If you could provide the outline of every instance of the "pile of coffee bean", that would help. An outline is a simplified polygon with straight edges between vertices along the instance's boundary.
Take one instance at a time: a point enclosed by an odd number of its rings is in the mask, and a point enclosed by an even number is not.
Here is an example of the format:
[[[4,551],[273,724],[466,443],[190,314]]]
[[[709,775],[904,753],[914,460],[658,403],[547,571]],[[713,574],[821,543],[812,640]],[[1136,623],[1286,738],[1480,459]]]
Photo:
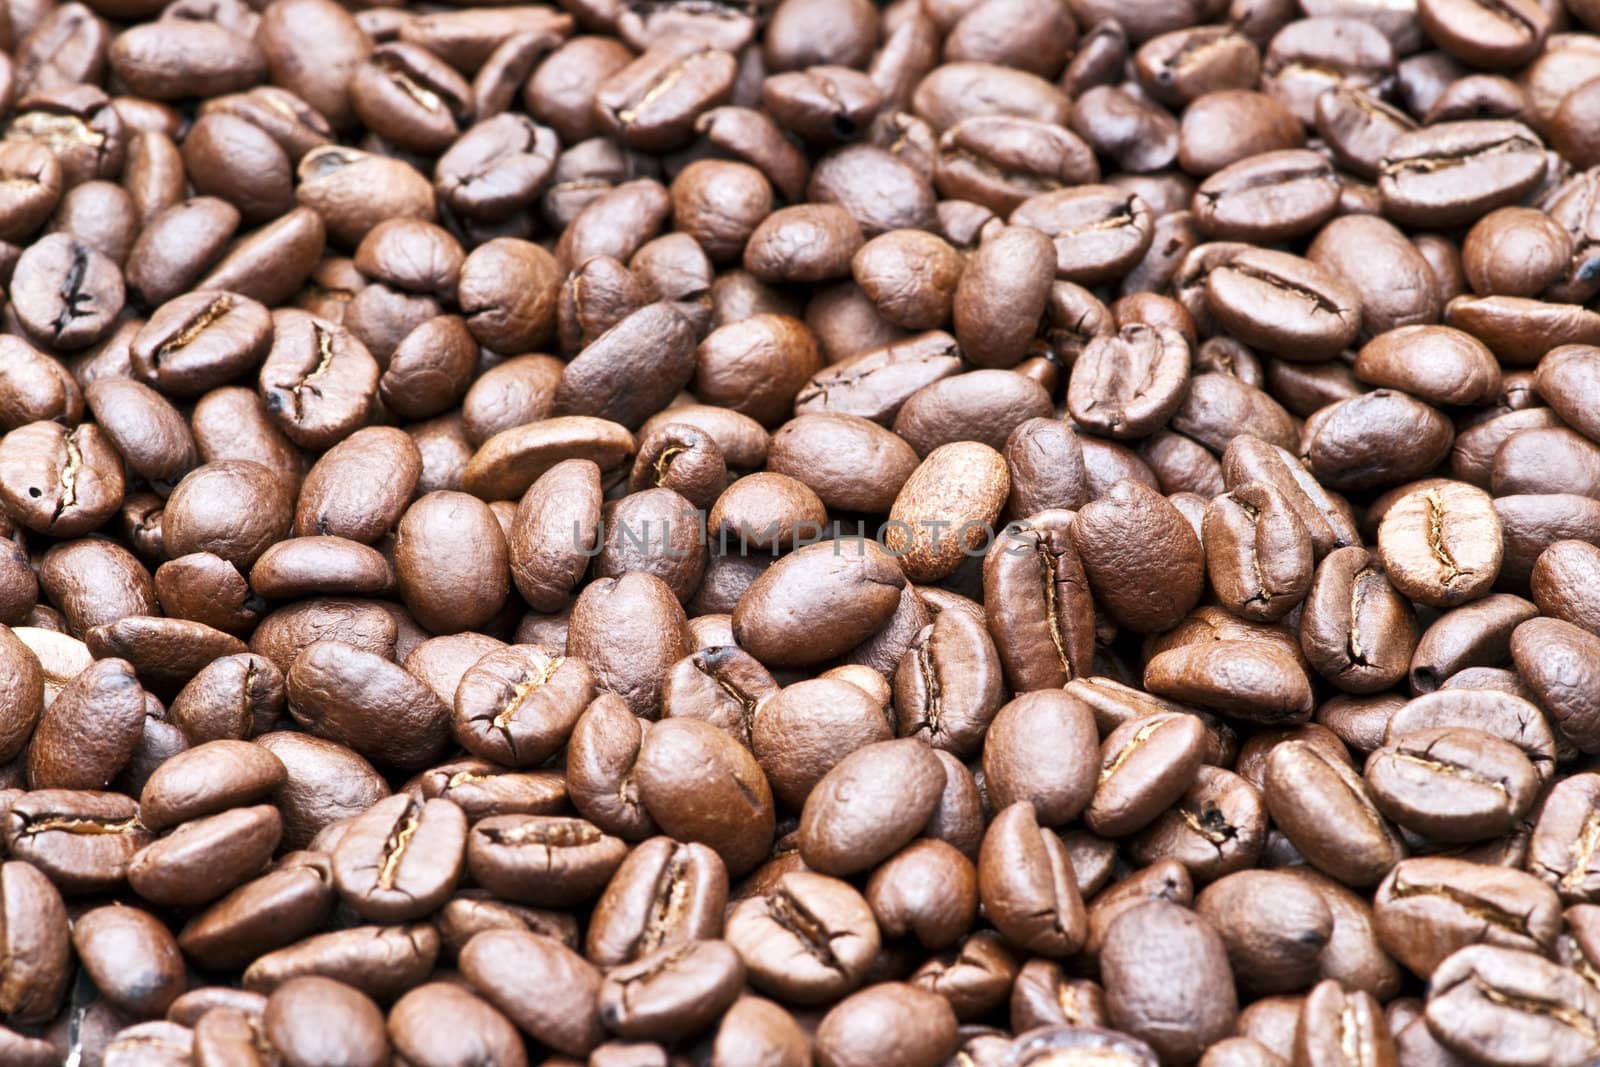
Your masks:
[[[511,6],[357,0],[0,0],[0,995],[0,1067],[1571,1067],[1600,1063],[1600,38],[1600,0],[555,0]]]

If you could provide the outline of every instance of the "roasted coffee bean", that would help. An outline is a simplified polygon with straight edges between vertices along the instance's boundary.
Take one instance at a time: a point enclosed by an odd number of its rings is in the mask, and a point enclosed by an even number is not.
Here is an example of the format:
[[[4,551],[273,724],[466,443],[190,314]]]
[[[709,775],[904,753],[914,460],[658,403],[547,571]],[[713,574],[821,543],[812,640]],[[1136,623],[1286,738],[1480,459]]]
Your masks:
[[[94,909],[80,916],[73,927],[73,946],[100,993],[116,1007],[137,1018],[159,1016],[184,988],[185,979],[182,957],[174,937],[154,915],[139,909],[115,904]]]
[[[441,753],[449,731],[449,711],[426,686],[391,661],[341,641],[316,640],[295,657],[285,677],[290,712],[296,720],[316,734],[347,745],[381,763],[402,767],[420,767]]]
[[[1328,757],[1304,741],[1290,741],[1274,748],[1267,764],[1264,793],[1269,812],[1299,850],[1317,868],[1349,885],[1372,886],[1405,854],[1402,843],[1375,806],[1367,785],[1348,765]]]
[[[456,985],[444,982],[433,982],[411,991],[397,1001],[390,1011],[387,1024],[389,1037],[399,1055],[414,1063],[432,1065],[457,1062],[475,1057],[512,1067],[526,1065],[527,1057],[521,1039],[508,1019],[482,1000]],[[438,1021],[444,1018],[452,1019],[455,1025],[440,1028]]]
[[[1399,824],[1440,841],[1484,840],[1504,833],[1531,807],[1540,778],[1529,760],[1514,744],[1471,728],[1447,728],[1406,732],[1370,756],[1364,773],[1376,805]]]
[[[1386,212],[1397,221],[1414,225],[1446,226],[1470,223],[1491,209],[1515,202],[1542,179],[1545,165],[1540,141],[1527,127],[1515,122],[1480,120],[1439,125],[1404,133],[1393,139],[1379,167],[1378,186]]]
[[[536,767],[562,746],[595,693],[592,674],[582,660],[556,655],[534,645],[513,645],[486,654],[463,672],[455,689],[453,731],[463,745],[476,754],[507,766]]]
[[[770,789],[754,758],[726,734],[710,724],[691,719],[669,719],[656,724],[645,736],[637,763],[639,796],[655,822],[668,834],[710,845],[721,856],[734,877],[749,872],[767,851],[774,833],[775,815]]]
[[[1072,537],[1093,593],[1119,623],[1139,632],[1155,632],[1170,628],[1197,603],[1203,583],[1203,557],[1196,534],[1177,510],[1152,490],[1136,482],[1124,479],[1080,510],[1072,526]]]
[[[1108,1018],[1112,1025],[1146,1041],[1166,1059],[1187,1060],[1231,1031],[1238,1013],[1230,966],[1221,939],[1204,919],[1175,904],[1152,900],[1123,914],[1109,926],[1100,954]],[[1205,975],[1201,983],[1177,982],[1167,966],[1176,952],[1191,975]],[[1174,1018],[1184,1020],[1180,1026],[1170,1025]]]
[[[595,897],[619,865],[627,848],[619,839],[603,834],[598,828],[582,820],[552,816],[498,815],[477,822],[467,842],[467,866],[476,881],[498,896],[538,906],[569,906]]]
[[[539,934],[508,930],[489,930],[475,936],[462,951],[460,963],[464,975],[480,993],[522,1029],[552,1049],[572,1055],[584,1055],[601,1041],[601,1025],[596,999],[601,986],[601,976],[591,965],[556,941]]]
[[[273,853],[281,837],[282,821],[277,809],[266,804],[234,809],[184,823],[171,833],[142,849],[130,862],[127,881],[142,898],[165,907],[194,907],[211,902],[259,871]]]
[[[1425,1015],[1429,1028],[1446,1048],[1472,1057],[1502,1063],[1533,1049],[1542,1062],[1577,1064],[1594,1054],[1593,1021],[1600,1013],[1592,988],[1565,970],[1533,953],[1489,946],[1471,946],[1446,959],[1434,973]]]
[[[838,1067],[873,1062],[890,1055],[908,1067],[933,1067],[952,1055],[957,1043],[956,1018],[945,999],[906,983],[886,982],[873,985],[843,1000],[823,1018],[816,1031],[817,1062],[826,1067]]]
[[[1027,950],[1051,957],[1069,957],[1083,946],[1087,933],[1087,916],[1074,878],[1072,862],[1055,832],[1039,827],[1032,805],[1022,800],[998,813],[984,836],[979,862],[979,891],[986,916],[1010,940]]]
[[[1331,217],[1338,205],[1339,187],[1332,164],[1316,153],[1301,148],[1251,155],[1215,172],[1203,182],[1195,193],[1194,216],[1202,231],[1215,239],[1275,243],[1309,232]]]
[[[931,818],[945,784],[945,772],[929,748],[912,738],[870,744],[852,753],[827,772],[806,797],[799,828],[799,851],[810,869],[841,876],[868,870],[909,842]],[[892,781],[892,791],[882,791]]]
[[[1075,421],[1087,430],[1120,439],[1145,437],[1169,420],[1181,402],[1188,383],[1189,345],[1179,331],[1140,324],[1125,324],[1115,338],[1100,338],[1090,342],[1074,364],[1067,392],[1067,406]]]
[[[121,272],[117,265],[94,247],[67,234],[50,234],[30,246],[16,262],[10,286],[13,310],[24,329],[39,343],[58,350],[82,349],[106,336],[123,306],[125,292]]]
[[[1300,644],[1308,661],[1319,673],[1346,692],[1369,693],[1387,689],[1406,676],[1419,636],[1415,614],[1408,600],[1401,595],[1372,552],[1353,546],[1331,551],[1318,566],[1301,615]]]
[[[238,740],[218,740],[198,745],[167,760],[150,776],[139,796],[141,823],[158,833],[187,821],[265,799],[286,783],[288,773],[281,760],[264,748]]]
[[[0,914],[3,918],[7,965],[0,973],[0,1006],[9,1018],[23,1024],[41,1023],[52,1017],[61,1003],[69,975],[71,941],[65,908],[59,892],[46,875],[29,863],[13,860],[0,865]]]
[[[983,761],[986,788],[991,803],[1003,808],[1022,801],[1030,803],[1038,820],[1047,825],[1065,825],[1087,808],[1096,788],[1092,765],[1098,748],[1092,711],[1071,693],[1043,691],[1021,695],[1001,708],[995,716],[984,744]],[[1046,768],[1070,767],[1073,773],[1064,775]]]
[[[990,630],[1012,686],[1019,691],[1047,688],[1090,674],[1094,636],[1093,606],[1082,564],[1072,540],[1072,519],[1065,511],[1044,511],[1009,526],[1004,537],[986,556],[984,566],[984,600]]]
[[[1225,260],[1205,275],[1204,288],[1211,314],[1238,339],[1289,359],[1313,360],[1331,357],[1355,339],[1361,320],[1360,295],[1338,276],[1305,259],[1263,249],[1243,248],[1227,254]]]
[[[138,822],[136,802],[124,795],[103,792],[35,790],[11,803],[1,831],[11,857],[32,863],[67,895],[108,890],[122,884],[133,855],[152,840],[153,835]]]
[[[1379,937],[1391,954],[1416,973],[1431,974],[1445,958],[1458,949],[1478,942],[1542,953],[1550,952],[1560,928],[1559,903],[1554,890],[1524,872],[1439,857],[1422,857],[1402,861],[1380,887],[1375,900],[1374,919]]]
[[[1284,495],[1266,482],[1246,482],[1235,487],[1228,494],[1216,497],[1206,509],[1203,530],[1209,576],[1219,597],[1236,614],[1258,621],[1275,621],[1297,606],[1311,588],[1313,548],[1308,530]]]
[[[1437,482],[1404,495],[1385,512],[1378,533],[1379,556],[1397,590],[1432,607],[1449,608],[1473,599],[1487,590],[1497,577],[1503,550],[1500,523],[1488,495],[1476,487],[1454,482]]]
[[[331,855],[334,884],[344,901],[361,916],[374,921],[401,922],[431,913],[453,890],[461,872],[467,820],[459,807],[448,800],[434,799],[420,804],[411,798],[397,795],[380,802],[350,824]]]
[[[104,523],[121,505],[125,484],[121,461],[106,436],[93,423],[84,423],[70,430],[55,422],[34,422],[6,434],[0,441],[0,502],[12,518],[29,529],[59,537],[81,536]]]
[[[439,936],[431,925],[358,927],[316,935],[260,957],[245,970],[244,986],[252,991],[268,993],[305,976],[322,976],[348,983],[374,999],[390,1000],[422,982],[433,966],[439,950]]]

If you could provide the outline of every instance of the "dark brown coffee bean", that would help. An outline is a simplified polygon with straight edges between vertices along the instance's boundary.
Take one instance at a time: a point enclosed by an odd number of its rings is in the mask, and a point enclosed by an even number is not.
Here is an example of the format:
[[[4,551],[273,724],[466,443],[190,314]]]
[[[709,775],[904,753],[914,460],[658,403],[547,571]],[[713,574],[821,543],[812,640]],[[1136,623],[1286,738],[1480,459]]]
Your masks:
[[[1222,941],[1206,920],[1173,903],[1153,900],[1122,914],[1108,929],[1100,955],[1109,1022],[1118,1029],[1145,1040],[1165,1058],[1185,1061],[1232,1030],[1237,1013],[1231,970]],[[1173,954],[1178,954],[1189,973],[1206,975],[1200,984],[1176,983],[1169,968]],[[1173,1027],[1167,1020],[1181,1017],[1183,1026]]]
[[[391,661],[339,641],[315,641],[296,656],[285,678],[290,711],[299,723],[323,737],[343,743],[381,763],[404,767],[421,767],[441,752],[449,730],[449,710],[421,683]],[[396,729],[399,722],[408,724],[405,730]]]
[[[262,869],[275,850],[281,835],[281,818],[276,808],[267,805],[237,808],[186,822],[171,833],[148,845],[130,860],[128,883],[141,897],[163,907],[194,907],[212,902]]]
[[[1074,103],[1070,124],[1072,130],[1101,155],[1109,157],[1124,171],[1150,173],[1171,165],[1176,160],[1179,149],[1179,127],[1174,118],[1151,101],[1139,98],[1119,87],[1100,85],[1086,90]]]
[[[1360,379],[1376,386],[1402,389],[1432,403],[1444,405],[1472,405],[1485,403],[1500,390],[1500,372],[1487,348],[1469,335],[1443,326],[1406,326],[1382,334],[1359,351],[1355,371]]]
[[[11,803],[1,831],[11,857],[32,863],[66,894],[105,892],[123,883],[132,856],[154,838],[138,821],[135,801],[120,794],[71,790],[34,790]]]
[[[59,891],[39,869],[27,863],[13,860],[0,865],[0,912],[4,918],[7,965],[0,969],[0,1004],[8,1018],[22,1024],[46,1022],[59,1008],[69,975],[71,943],[66,911]]]
[[[168,759],[151,775],[140,794],[140,818],[147,828],[160,832],[191,820],[265,799],[287,782],[287,770],[280,759],[261,747],[239,740],[219,740],[199,745]]]
[[[476,996],[456,985],[445,982],[433,982],[406,993],[391,1009],[387,1023],[389,1037],[398,1053],[411,1063],[433,1067],[476,1057],[510,1067],[525,1067],[527,1057],[521,1039],[508,1019]],[[457,1025],[441,1028],[437,1022],[447,1017]]]
[[[1067,393],[1067,406],[1074,419],[1088,430],[1121,439],[1146,437],[1165,423],[1179,407],[1188,383],[1189,345],[1177,330],[1129,323],[1113,338],[1099,338],[1089,343],[1073,367]]]
[[[1371,552],[1352,546],[1330,552],[1316,570],[1301,619],[1300,642],[1307,659],[1320,674],[1347,692],[1366,693],[1388,688],[1405,676],[1420,633],[1410,603],[1398,592]]]
[[[695,119],[705,110],[726,102],[735,74],[736,60],[725,51],[677,40],[651,49],[602,83],[595,94],[595,114],[606,131],[620,137],[628,146],[647,151],[662,151],[681,146],[689,138]]]
[[[1274,243],[1312,231],[1332,216],[1338,204],[1339,186],[1332,165],[1319,154],[1299,148],[1250,155],[1215,172],[1201,184],[1194,197],[1194,218],[1204,233],[1216,239]]]
[[[1054,415],[1048,389],[1016,370],[982,369],[929,383],[907,398],[893,421],[893,431],[925,457],[941,446],[966,442],[981,444],[999,452],[1013,430],[1028,419]]]
[[[45,710],[36,727],[28,751],[28,775],[31,786],[38,789],[104,789],[128,762],[144,728],[144,695],[130,663],[119,659],[104,659],[92,664],[68,683]]]
[[[584,1055],[600,1042],[602,1033],[596,997],[603,983],[598,971],[559,942],[539,934],[509,930],[489,930],[475,936],[461,952],[461,970],[477,990],[525,1032],[556,1051],[572,1055]]]
[[[1549,952],[1560,928],[1558,900],[1555,891],[1528,873],[1439,857],[1403,860],[1378,889],[1374,908],[1375,927],[1387,950],[1416,973],[1431,973],[1444,959],[1457,950],[1479,942],[1543,953]],[[1499,924],[1494,921],[1502,916],[1509,921]]]
[[[184,988],[185,981],[183,959],[173,936],[160,921],[145,911],[121,905],[108,905],[82,914],[73,926],[73,946],[100,993],[115,1006],[137,1017],[159,1016]]]
[[[1252,247],[1227,254],[1226,261],[1205,275],[1204,287],[1210,310],[1227,330],[1246,343],[1292,359],[1327,358],[1353,342],[1361,322],[1360,296],[1340,278],[1306,259]]]
[[[819,781],[806,798],[800,821],[800,852],[810,869],[841,876],[869,870],[910,841],[930,818],[946,781],[943,769],[927,747],[911,738],[870,744],[846,757]]]
[[[1512,1049],[1535,1050],[1544,1063],[1576,1063],[1593,1054],[1592,1020],[1600,1016],[1600,1004],[1593,999],[1592,989],[1561,968],[1532,953],[1489,946],[1471,946],[1445,960],[1433,974],[1426,1014],[1428,1028],[1447,1049],[1475,1057],[1506,1061]]]
[[[449,896],[461,874],[467,829],[465,816],[455,803],[437,798],[420,804],[411,798],[397,795],[379,802],[351,823],[331,855],[334,885],[343,899],[361,917],[377,921],[401,922],[427,915]]]
[[[454,733],[468,750],[506,766],[537,767],[565,743],[579,717],[594,695],[592,674],[581,660],[554,656],[534,645],[514,645],[488,653],[464,672],[454,693]]]
[[[800,810],[816,784],[846,756],[866,745],[894,737],[881,702],[847,682],[833,677],[802,681],[771,694],[755,706],[749,729],[750,745],[778,800],[791,809]]]
[[[1370,756],[1365,774],[1376,804],[1400,824],[1438,840],[1482,840],[1503,834],[1531,806],[1539,781],[1533,766],[1516,746],[1493,736],[1462,727],[1407,732]]]
[[[1473,599],[1485,592],[1498,576],[1503,551],[1500,524],[1486,492],[1462,483],[1440,481],[1406,494],[1392,505],[1384,516],[1378,532],[1379,555],[1391,580],[1399,591],[1430,606],[1449,608]]]
[[[1378,187],[1386,212],[1398,222],[1429,227],[1468,224],[1493,208],[1515,202],[1543,178],[1544,161],[1541,142],[1526,126],[1513,122],[1482,120],[1450,123],[1402,134],[1393,140],[1380,165]],[[1438,159],[1451,159],[1451,166],[1437,167]]]
[[[728,895],[727,874],[717,853],[700,844],[678,844],[666,838],[655,838],[640,845],[621,863],[596,908],[587,938],[587,956],[604,967],[638,959],[660,949],[708,936],[721,929],[722,912]]]
[[[1008,527],[1005,537],[986,555],[984,567],[984,597],[989,626],[1012,686],[1019,691],[1046,688],[1089,674],[1093,648],[1093,608],[1079,555],[1072,541],[1070,518],[1064,512],[1046,511]]]
[[[1209,577],[1219,599],[1235,613],[1249,619],[1268,622],[1280,619],[1304,599],[1312,584],[1312,542],[1303,522],[1285,496],[1267,482],[1247,482],[1214,499],[1206,508],[1203,531]]]
[[[979,891],[987,917],[1011,941],[1034,952],[1054,957],[1066,957],[1082,947],[1087,931],[1087,918],[1073,875],[1073,868],[1060,839],[1051,830],[1039,828],[1031,804],[1019,801],[998,814],[985,834],[979,862]]]
[[[477,822],[467,840],[466,861],[474,880],[500,897],[543,907],[570,907],[596,897],[627,854],[624,843],[583,820],[539,815],[497,815]]]
[[[1325,407],[1308,420],[1303,432],[1303,452],[1318,480],[1335,489],[1375,488],[1396,485],[1425,475],[1447,455],[1453,439],[1453,429],[1438,410],[1399,392],[1381,389]],[[1407,442],[1405,453],[1392,452],[1388,438]]]
[[[1365,783],[1349,766],[1329,758],[1305,742],[1295,741],[1276,746],[1267,764],[1264,795],[1274,820],[1313,865],[1349,885],[1364,886],[1375,885],[1404,854],[1404,847],[1375,806]]]
[[[1119,623],[1139,632],[1154,632],[1170,628],[1197,602],[1203,581],[1203,555],[1194,532],[1181,515],[1157,493],[1137,483],[1125,480],[1117,483],[1108,494],[1080,509],[1072,528],[1073,540],[1094,594]],[[1132,565],[1135,554],[1142,562]]]
[[[980,367],[1007,368],[1020,361],[1043,313],[1053,275],[1054,252],[1047,238],[1027,224],[1001,229],[987,238],[967,261],[955,291],[953,307],[954,331],[968,359]]]
[[[699,1032],[715,1020],[739,995],[746,969],[738,953],[725,941],[705,940],[665,949],[608,972],[599,992],[599,1012],[606,1027],[624,1038],[667,1040]]]
[[[408,508],[395,529],[394,564],[401,596],[417,620],[434,632],[453,632],[483,625],[503,606],[509,587],[508,554],[502,529],[485,503],[464,493],[438,492],[422,497]]]
[[[653,819],[669,834],[682,840],[701,841],[716,850],[735,877],[748,872],[764,857],[771,843],[775,818],[770,789],[754,758],[730,737],[712,725],[693,719],[668,719],[654,725],[646,735],[640,751],[637,772],[640,797]]]
[[[10,284],[12,306],[23,327],[37,341],[54,349],[79,350],[103,338],[109,332],[126,299],[121,271],[113,261],[87,243],[66,234],[51,234],[29,246],[19,259]]]
[[[897,606],[905,579],[894,559],[873,541],[835,541],[804,547],[782,559],[753,583],[734,609],[734,630],[740,645],[765,664],[776,665],[822,662],[851,649],[888,620]],[[855,625],[839,627],[843,617],[838,606],[848,603]]]
[[[872,985],[839,1002],[823,1019],[816,1032],[817,1062],[824,1067],[839,1067],[877,1061],[889,1055],[907,1067],[934,1067],[952,1054],[957,1044],[956,1018],[945,999],[914,986],[896,981]]]

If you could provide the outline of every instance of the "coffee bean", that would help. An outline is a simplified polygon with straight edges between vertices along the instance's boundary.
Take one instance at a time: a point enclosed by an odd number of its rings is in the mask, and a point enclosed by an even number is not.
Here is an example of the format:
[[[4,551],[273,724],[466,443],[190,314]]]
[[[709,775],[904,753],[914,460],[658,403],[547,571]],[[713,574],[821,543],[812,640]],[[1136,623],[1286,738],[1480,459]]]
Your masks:
[[[520,1067],[528,1062],[521,1039],[507,1018],[468,991],[450,983],[433,982],[408,992],[391,1007],[387,1025],[389,1037],[398,1052],[412,1062],[423,1064],[438,1064],[479,1055],[511,1067]],[[436,1025],[443,1018],[454,1020],[456,1025],[446,1028]]]
[[[1080,950],[1087,935],[1087,916],[1074,879],[1072,863],[1055,832],[1039,827],[1033,805],[1021,800],[998,813],[985,834],[979,860],[979,892],[987,917],[1009,940],[1029,950],[1052,957],[1067,957]]]
[[[1549,951],[1559,931],[1559,904],[1554,890],[1522,871],[1491,868],[1448,858],[1428,857],[1403,860],[1379,888],[1373,912],[1377,930],[1387,949],[1414,972],[1431,974],[1444,959],[1458,949],[1480,942],[1544,953]],[[1417,937],[1420,928],[1429,930],[1429,938]],[[1502,916],[1508,921],[1495,925]]]
[[[1133,720],[1120,726],[1105,739],[1101,749],[1101,769],[1092,801],[1084,813],[1085,824],[1094,832],[1106,836],[1123,836],[1143,828],[1187,790],[1205,754],[1206,736],[1205,726],[1196,716],[1174,713]]]
[[[1166,1059],[1187,1059],[1231,1030],[1237,1013],[1229,963],[1221,940],[1206,920],[1175,904],[1155,901],[1128,911],[1111,924],[1100,952],[1108,1019],[1119,1029],[1145,1040]],[[1201,984],[1179,983],[1169,965],[1174,956],[1183,960],[1189,974],[1206,976]],[[1170,1014],[1170,1005],[1187,1004],[1176,1016]],[[1166,1020],[1181,1017],[1183,1026],[1173,1027]]]
[[[1206,508],[1203,529],[1209,577],[1221,600],[1240,616],[1259,621],[1275,621],[1298,605],[1310,589],[1312,577],[1312,544],[1308,530],[1284,495],[1266,482],[1246,482],[1215,498]]]
[[[69,350],[82,349],[106,336],[121,310],[126,295],[120,270],[114,262],[90,245],[65,234],[52,234],[31,245],[17,261],[10,286],[13,308],[24,329],[40,343],[56,349]]]
[[[595,999],[601,987],[601,977],[593,967],[558,942],[538,934],[507,930],[492,930],[477,934],[461,953],[461,968],[470,983],[519,1027],[545,1045],[572,1055],[584,1054],[601,1040],[601,1025]]]
[[[296,656],[285,678],[290,711],[297,721],[319,735],[346,745],[382,763],[418,768],[441,752],[449,729],[449,711],[427,687],[389,660],[340,641],[318,640]],[[396,731],[397,723],[407,723],[407,729]]]
[[[800,820],[800,852],[810,869],[841,876],[868,870],[909,842],[930,818],[944,786],[944,771],[928,747],[911,739],[876,742],[857,750],[828,771],[806,797]]]
[[[281,817],[276,808],[266,805],[230,809],[218,814],[186,822],[171,833],[145,847],[133,857],[128,870],[128,882],[141,897],[163,907],[193,907],[212,902],[260,870],[276,848],[281,836]]]
[[[931,1067],[944,1061],[956,1048],[956,1018],[944,999],[911,985],[887,981],[867,987],[840,1002],[823,1019],[816,1030],[817,1062],[824,1067],[840,1067],[871,1062],[890,1055],[908,1067]]]
[[[599,1008],[602,1022],[615,1033],[630,1039],[669,1039],[698,1032],[717,1018],[739,996],[745,969],[739,954],[725,941],[706,940],[663,950],[608,972],[599,994]]]
[[[1551,1063],[1575,1063],[1592,1054],[1594,1046],[1591,1021],[1600,1010],[1589,987],[1573,979],[1570,973],[1532,953],[1488,946],[1472,946],[1446,959],[1435,973],[1426,1011],[1428,1026],[1448,1049],[1479,1058],[1505,1059],[1510,1048],[1536,1049],[1542,1060]]]
[[[89,893],[111,889],[122,883],[133,855],[152,840],[153,835],[138,822],[136,802],[120,794],[64,790],[35,790],[13,802],[0,829],[11,857],[31,863],[67,894]]]
[[[1312,864],[1345,884],[1368,886],[1375,884],[1405,854],[1402,843],[1377,809],[1366,784],[1350,767],[1326,756],[1304,742],[1292,741],[1275,747],[1266,767],[1264,794],[1269,813]]]
[[[1195,193],[1195,219],[1204,233],[1216,239],[1273,243],[1311,231],[1332,216],[1338,204],[1339,186],[1332,165],[1317,153],[1298,148],[1251,155],[1214,172]]]
[[[1388,688],[1405,677],[1419,636],[1414,612],[1370,551],[1352,546],[1331,551],[1318,566],[1301,618],[1301,647],[1313,668],[1346,692],[1367,693]]]
[[[1198,599],[1203,580],[1201,551],[1195,534],[1181,515],[1155,492],[1133,481],[1119,481],[1109,493],[1081,508],[1072,528],[1072,537],[1093,592],[1120,623],[1142,633],[1169,629]],[[1142,560],[1138,566],[1129,566],[1134,557]]]
[[[54,1016],[61,1003],[69,975],[71,941],[65,908],[59,892],[42,871],[26,862],[14,860],[0,866],[0,910],[3,914],[8,945],[7,964],[0,972],[4,993],[0,1003],[8,1017],[22,1023],[42,1022]]]
[[[161,1014],[183,989],[185,981],[182,956],[170,931],[150,913],[122,905],[107,905],[80,915],[73,929],[73,946],[100,993],[116,1007],[138,1018]]]
[[[1066,400],[1074,419],[1086,429],[1122,439],[1145,437],[1172,417],[1181,402],[1188,380],[1189,345],[1177,330],[1131,324],[1123,326],[1115,338],[1100,338],[1089,343],[1073,367]]]
[[[1338,277],[1306,259],[1260,249],[1247,248],[1227,253],[1225,261],[1206,274],[1204,286],[1209,308],[1219,322],[1242,341],[1290,358],[1308,359],[1328,356],[1347,346],[1356,336],[1361,320],[1360,295]]]

